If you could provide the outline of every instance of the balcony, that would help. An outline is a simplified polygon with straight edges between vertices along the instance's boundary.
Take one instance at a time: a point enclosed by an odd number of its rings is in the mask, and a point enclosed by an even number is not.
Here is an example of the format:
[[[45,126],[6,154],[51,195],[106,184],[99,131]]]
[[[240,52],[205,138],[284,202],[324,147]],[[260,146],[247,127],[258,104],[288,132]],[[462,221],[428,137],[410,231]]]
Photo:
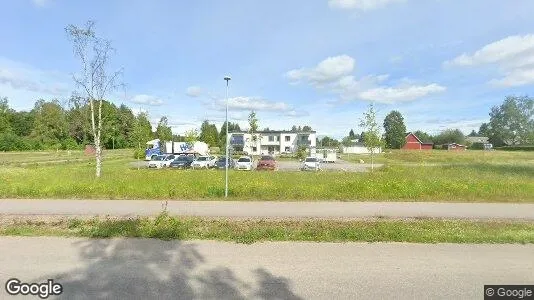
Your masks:
[[[297,146],[309,146],[307,147],[311,146],[311,141],[307,140],[297,140]]]

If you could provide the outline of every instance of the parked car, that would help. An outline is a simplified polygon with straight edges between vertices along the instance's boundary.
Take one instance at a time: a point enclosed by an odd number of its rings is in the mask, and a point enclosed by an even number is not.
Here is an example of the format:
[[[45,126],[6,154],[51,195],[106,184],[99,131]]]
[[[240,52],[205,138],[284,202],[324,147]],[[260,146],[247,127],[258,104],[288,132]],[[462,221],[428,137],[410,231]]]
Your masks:
[[[218,158],[215,164],[215,168],[220,169],[225,169],[226,159],[226,157],[224,156]],[[230,158],[229,157],[228,164],[228,168],[235,168],[235,163],[234,159]]]
[[[194,157],[193,156],[185,155],[180,155],[171,162],[170,165],[171,168],[178,168],[185,169],[190,168],[193,161],[194,161]]]
[[[251,157],[247,156],[240,156],[236,163],[236,169],[239,170],[249,170],[249,171],[253,169],[253,160]]]
[[[321,169],[319,159],[315,157],[306,157],[303,161],[301,168],[302,171],[306,171],[310,170],[317,171]]]
[[[208,169],[211,168],[215,166],[216,158],[215,156],[200,156],[192,162],[191,167],[194,169],[199,168],[203,169],[202,168]]]
[[[278,166],[273,156],[268,155],[265,155],[261,156],[258,162],[256,169],[259,170],[277,170],[278,168]]]
[[[175,155],[159,155],[155,157],[150,161],[149,160],[148,167],[151,168],[155,168],[159,169],[160,168],[169,167],[171,162],[175,159]]]

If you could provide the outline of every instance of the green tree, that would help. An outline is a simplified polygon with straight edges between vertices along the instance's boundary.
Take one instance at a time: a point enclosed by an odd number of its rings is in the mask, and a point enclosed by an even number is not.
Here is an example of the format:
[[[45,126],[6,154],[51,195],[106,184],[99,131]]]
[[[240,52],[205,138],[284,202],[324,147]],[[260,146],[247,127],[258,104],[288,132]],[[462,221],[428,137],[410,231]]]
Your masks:
[[[77,95],[73,95],[69,100],[68,104],[70,109],[67,112],[67,120],[69,124],[69,130],[68,128],[69,136],[72,137],[79,145],[93,143],[92,139],[91,130],[91,126],[90,109],[86,102],[82,97]]]
[[[5,96],[4,98],[0,98],[0,134],[9,133],[13,132],[12,131],[11,122],[10,123],[11,110],[9,107],[8,100]]]
[[[170,126],[168,124],[168,118],[164,115],[159,121],[156,130],[156,136],[162,143],[166,141],[171,141],[172,137],[172,130]]]
[[[312,131],[312,127],[311,126],[305,125],[304,127],[303,125],[302,131],[308,132]]]
[[[199,133],[197,129],[192,129],[185,132],[185,141],[190,144],[192,144],[199,140]]]
[[[427,133],[420,130],[418,130],[412,133],[417,136],[421,142],[426,143],[433,143],[434,141],[432,136]]]
[[[458,129],[448,129],[441,132],[441,133],[434,137],[434,142],[438,145],[448,144],[450,143],[465,144],[465,135]]]
[[[403,147],[405,143],[406,127],[404,123],[404,119],[401,113],[393,109],[385,118],[383,124],[385,131],[385,146],[390,149],[399,149]]]
[[[363,142],[366,147],[371,155],[371,171],[375,170],[374,169],[374,157],[376,150],[383,146],[383,143],[380,132],[380,129],[376,120],[376,113],[373,104],[370,104],[368,110],[364,113],[359,126],[365,129]]]
[[[35,118],[33,129],[31,133],[32,138],[38,141],[46,148],[61,148],[61,142],[68,137],[68,125],[65,112],[57,100],[47,102],[43,100],[40,100],[36,102],[34,110]]]
[[[211,147],[214,147],[218,145],[219,141],[219,135],[217,129],[217,128],[214,124],[210,124],[209,121],[205,120],[202,124],[200,129],[199,140],[206,143],[207,144]]]
[[[102,119],[102,110],[103,102],[107,97],[108,93],[117,88],[116,82],[119,75],[120,71],[109,73],[107,68],[109,67],[111,55],[113,51],[110,41],[98,37],[94,29],[94,21],[88,21],[85,28],[78,27],[74,25],[69,25],[64,29],[72,42],[74,54],[80,63],[80,72],[73,76],[74,82],[84,92],[84,97],[89,103],[91,114],[91,132],[95,147],[95,174],[98,179],[101,175],[102,169],[102,148],[101,148],[103,124]]]
[[[140,113],[135,119],[134,126],[132,134],[132,143],[134,147],[143,147],[148,141],[152,139],[153,135],[152,130],[152,126],[146,113]]]
[[[351,139],[356,139],[355,133],[354,132],[352,128],[349,132],[348,138],[349,137]]]
[[[490,137],[491,133],[491,131],[488,123],[482,123],[480,127],[478,133],[479,136],[488,137]]]
[[[135,124],[135,117],[131,109],[125,105],[121,104],[118,110],[118,132],[120,139],[118,144],[117,142],[119,148],[125,148],[129,147],[136,146],[133,142],[133,132]]]
[[[507,145],[513,145],[533,143],[534,142],[531,137],[534,135],[534,99],[527,96],[520,97],[508,96],[500,106],[495,106],[491,109],[489,126],[491,129],[490,141],[496,146]]]
[[[255,142],[259,139],[259,135],[257,133],[259,125],[258,124],[258,119],[255,111],[251,111],[248,117],[249,131],[248,131],[251,135],[253,141]]]
[[[296,125],[293,125],[291,129],[291,132],[297,132],[298,129]]]

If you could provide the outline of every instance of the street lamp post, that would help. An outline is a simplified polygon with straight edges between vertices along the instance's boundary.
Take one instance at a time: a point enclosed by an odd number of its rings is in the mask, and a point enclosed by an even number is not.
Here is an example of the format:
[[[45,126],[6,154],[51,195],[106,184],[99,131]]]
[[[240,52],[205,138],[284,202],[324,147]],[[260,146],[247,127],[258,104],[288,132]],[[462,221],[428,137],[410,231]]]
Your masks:
[[[232,78],[229,76],[225,76],[224,79],[226,82],[226,141],[225,150],[226,154],[225,171],[225,198],[229,197],[228,196],[228,171],[229,155],[229,147],[228,126],[228,96],[229,82]]]

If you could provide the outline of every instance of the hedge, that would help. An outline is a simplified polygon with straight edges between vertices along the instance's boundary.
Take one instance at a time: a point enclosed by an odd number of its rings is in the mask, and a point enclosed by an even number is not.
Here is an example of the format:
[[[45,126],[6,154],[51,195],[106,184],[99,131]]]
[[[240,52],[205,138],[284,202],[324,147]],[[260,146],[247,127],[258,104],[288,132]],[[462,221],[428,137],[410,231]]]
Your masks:
[[[534,151],[534,145],[519,145],[515,146],[508,146],[498,147],[494,148],[497,150],[512,151]]]

